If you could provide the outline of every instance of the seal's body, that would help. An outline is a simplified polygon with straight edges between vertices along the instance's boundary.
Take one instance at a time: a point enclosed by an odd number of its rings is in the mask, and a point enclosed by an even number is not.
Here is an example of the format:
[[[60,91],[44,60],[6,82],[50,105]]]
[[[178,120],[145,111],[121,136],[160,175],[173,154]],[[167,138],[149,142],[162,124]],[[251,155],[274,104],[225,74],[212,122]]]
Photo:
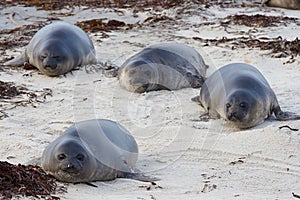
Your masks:
[[[300,10],[300,0],[263,0],[263,3],[267,5],[268,6],[273,7],[277,7],[289,9]]]
[[[146,177],[135,172],[135,165],[138,155],[138,147],[135,140],[126,129],[119,124],[110,120],[100,119],[79,122],[69,128],[61,135],[47,146],[43,153],[41,160],[41,166],[48,174],[52,175],[59,180],[65,182],[82,182],[101,181],[112,180],[116,178],[131,178],[144,181],[148,181]]]
[[[250,65],[241,63],[233,63],[222,67],[216,71],[209,77],[206,80],[201,89],[200,96],[193,99],[200,102],[201,106],[204,108],[211,118],[217,118],[221,117],[231,122],[236,126],[240,128],[250,128],[263,122],[267,118],[274,113],[278,120],[287,120],[300,119],[300,116],[290,113],[282,111],[279,105],[275,94],[262,74],[254,67]]]
[[[96,63],[95,50],[92,42],[85,32],[77,26],[64,22],[55,22],[51,24],[44,27],[37,32],[33,37],[22,54],[18,57],[12,60],[5,63],[5,65],[20,66],[27,62],[32,65],[39,69],[43,74],[50,76],[55,76],[64,74],[79,66]]]
[[[203,84],[206,73],[207,66],[204,62],[200,54],[193,48],[183,44],[171,43],[163,43],[161,44],[151,45],[128,59],[119,69],[118,76],[121,87],[129,91],[134,92],[142,93],[142,92],[165,89],[170,90],[175,90],[188,87],[199,88]]]

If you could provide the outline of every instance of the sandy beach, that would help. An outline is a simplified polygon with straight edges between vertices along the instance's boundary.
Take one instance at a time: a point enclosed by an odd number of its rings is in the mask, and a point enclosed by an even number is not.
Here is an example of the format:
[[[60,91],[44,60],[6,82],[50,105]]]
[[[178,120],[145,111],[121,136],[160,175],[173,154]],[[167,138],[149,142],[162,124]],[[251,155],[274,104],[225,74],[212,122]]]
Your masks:
[[[23,106],[16,106],[11,102],[29,98],[25,95],[20,95],[10,100],[0,99],[0,107],[5,114],[0,121],[1,138],[0,143],[0,160],[16,164],[25,163],[32,159],[40,157],[45,147],[76,121],[98,118],[104,118],[117,121],[129,130],[137,141],[140,152],[136,167],[146,174],[160,178],[156,186],[130,179],[118,179],[106,182],[94,182],[97,188],[82,184],[64,184],[67,188],[67,193],[55,195],[63,199],[138,199],[142,200],[195,199],[296,199],[291,193],[300,195],[300,131],[293,131],[287,128],[278,129],[285,125],[296,129],[300,129],[300,121],[277,121],[272,118],[253,128],[245,130],[237,130],[222,119],[205,122],[199,120],[199,116],[205,111],[190,99],[199,94],[200,89],[187,88],[175,91],[157,91],[139,94],[126,91],[120,87],[117,79],[104,76],[97,68],[85,67],[60,77],[48,77],[35,70],[26,70],[22,68],[10,68],[0,63],[0,81],[13,82],[39,94],[45,89],[50,89],[53,93],[45,98],[38,96],[44,102],[34,101]],[[123,28],[104,33],[109,37],[103,37],[102,31],[88,34],[94,43],[98,60],[119,66],[129,57],[149,45],[165,42],[176,42],[186,44],[197,49],[209,66],[208,75],[227,63],[242,62],[256,66],[266,78],[274,91],[283,110],[300,114],[300,57],[282,56],[269,50],[242,46],[241,37],[264,40],[274,40],[280,36],[283,40],[292,41],[299,37],[300,27],[300,11],[258,6],[252,6],[250,1],[244,6],[222,7],[218,5],[206,7],[198,4],[186,3],[176,7],[136,11],[130,8],[88,8],[78,7],[71,11],[75,15],[63,15],[71,10],[51,11],[38,10],[34,7],[13,6],[0,8],[0,31],[18,28],[9,18],[9,14],[16,13],[14,20],[21,24],[32,24],[46,22],[48,17],[58,17],[62,20],[74,24],[79,21],[104,18],[117,20],[133,25],[133,28]],[[288,17],[293,19],[284,19],[267,26],[248,26],[231,22],[228,16],[258,14],[267,16]],[[0,57],[1,61],[20,54],[24,47],[7,48]],[[223,38],[236,40],[216,43],[212,40]],[[9,34],[2,33],[0,37],[10,37]]]

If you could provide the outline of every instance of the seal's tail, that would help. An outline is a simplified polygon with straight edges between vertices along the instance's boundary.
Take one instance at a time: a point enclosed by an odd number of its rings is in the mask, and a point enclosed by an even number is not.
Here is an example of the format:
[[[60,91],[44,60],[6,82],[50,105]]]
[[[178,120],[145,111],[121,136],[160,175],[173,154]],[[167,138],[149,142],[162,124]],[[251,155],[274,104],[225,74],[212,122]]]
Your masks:
[[[15,58],[4,63],[4,65],[9,66],[20,66],[24,65],[24,63],[28,62],[28,60],[25,52],[23,52],[23,53]]]
[[[150,177],[145,175],[141,173],[135,173],[127,172],[123,172],[120,177],[117,178],[125,178],[137,180],[144,182],[149,182],[158,181],[161,179],[154,177]]]
[[[281,121],[294,120],[300,120],[300,115],[294,114],[296,113],[288,112],[284,112],[282,111],[276,114],[274,115],[276,115],[276,119]]]

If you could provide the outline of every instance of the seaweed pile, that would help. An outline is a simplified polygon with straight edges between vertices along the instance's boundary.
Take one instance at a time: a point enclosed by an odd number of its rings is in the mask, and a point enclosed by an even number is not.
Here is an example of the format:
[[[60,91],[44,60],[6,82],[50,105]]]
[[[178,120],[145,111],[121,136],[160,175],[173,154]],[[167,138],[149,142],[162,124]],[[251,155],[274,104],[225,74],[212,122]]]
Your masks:
[[[286,17],[278,16],[269,16],[258,14],[254,15],[236,14],[238,15],[233,15],[226,17],[224,21],[220,23],[222,24],[221,25],[235,24],[236,25],[244,25],[250,27],[266,27],[275,26],[281,23],[287,24],[293,22],[295,23],[297,19],[297,18]]]
[[[36,107],[35,103],[44,103],[46,100],[47,96],[52,96],[52,90],[48,88],[44,88],[41,90],[36,90],[34,91],[27,88],[23,86],[17,86],[12,82],[8,82],[0,81],[0,120],[9,116],[4,112],[17,106],[25,106],[29,104],[30,105],[34,107]],[[10,107],[7,105],[12,105],[12,107],[8,108]],[[16,97],[20,97],[21,98],[16,98]]]
[[[92,32],[92,33],[100,31],[110,32],[112,30],[120,30],[121,28],[125,28],[129,29],[133,27],[135,25],[131,24],[126,24],[125,22],[116,20],[108,20],[108,22],[103,22],[108,19],[104,18],[101,18],[103,19],[96,19],[81,21],[76,23],[77,27],[78,26],[86,32]]]
[[[300,41],[297,37],[295,40],[290,41],[286,40],[281,37],[273,38],[257,38],[257,39],[249,37],[242,37],[230,38],[224,37],[220,39],[206,39],[198,37],[193,37],[194,40],[198,40],[202,42],[204,46],[208,46],[212,45],[217,46],[224,44],[229,45],[231,49],[242,48],[258,48],[262,50],[270,50],[270,54],[274,57],[278,58],[291,56],[292,61],[291,59],[291,63],[295,57],[300,56]]]
[[[223,45],[232,49],[241,48],[257,48],[261,50],[269,50],[272,57],[280,58],[285,57],[290,57],[289,63],[293,62],[295,61],[294,57],[300,56],[300,42],[298,38],[296,38],[293,40],[288,40],[284,39],[280,36],[276,38],[258,37],[251,35],[249,30],[249,36],[230,37],[232,38],[223,37],[219,39],[205,39],[197,36],[193,37],[193,39],[201,41],[203,46],[219,46]],[[298,23],[300,19],[296,18],[279,16],[270,16],[258,14],[254,15],[237,14],[226,17],[223,21],[220,22],[220,26],[223,26],[228,33],[227,28],[231,25],[242,25],[254,28],[262,28],[283,25],[287,25],[291,23]],[[239,35],[243,34],[237,31]],[[230,33],[235,33],[234,31]],[[245,31],[244,34],[247,34]]]
[[[60,193],[66,193],[66,188],[62,186],[58,186],[54,178],[48,175],[38,166],[29,165],[27,166],[19,164],[18,165],[14,165],[4,161],[0,161],[0,199],[10,199],[15,196],[30,196],[38,198],[46,198],[50,200],[54,200],[61,199],[53,194]]]
[[[40,28],[44,27],[47,23],[37,23],[39,24],[24,25],[20,27],[14,29],[6,30],[0,30],[0,35],[1,33],[2,37],[0,37],[0,53],[4,55],[6,50],[18,47],[22,47],[27,45],[33,36]],[[5,59],[0,61],[0,64],[5,62],[11,58],[7,58]]]
[[[0,3],[0,5],[7,6],[14,6],[18,5],[31,6],[36,6],[38,10],[60,10],[64,8],[73,8],[77,6],[82,7],[97,8],[104,7],[125,8],[129,8],[136,7],[141,9],[149,7],[153,7],[160,6],[164,8],[168,8],[172,7],[177,6],[185,2],[184,0],[163,0],[165,1],[157,0],[116,0],[112,1],[100,0],[88,0],[84,1],[74,0],[68,0],[64,1],[58,0],[38,0],[40,1],[32,0],[15,0],[13,1],[9,0],[5,0]]]

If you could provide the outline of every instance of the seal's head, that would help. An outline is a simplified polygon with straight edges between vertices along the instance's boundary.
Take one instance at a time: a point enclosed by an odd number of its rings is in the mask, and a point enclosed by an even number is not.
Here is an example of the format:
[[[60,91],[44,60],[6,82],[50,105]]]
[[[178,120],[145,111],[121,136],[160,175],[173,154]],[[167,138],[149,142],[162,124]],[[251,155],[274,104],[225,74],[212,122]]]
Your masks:
[[[263,109],[263,105],[251,92],[242,90],[238,90],[233,92],[227,96],[225,103],[225,107],[226,119],[234,123],[238,127],[243,129],[244,128],[248,128],[253,126],[257,123],[256,119],[261,119],[257,116],[261,114]]]
[[[41,72],[49,76],[55,76],[64,74],[69,71],[72,67],[76,65],[76,58],[74,61],[74,57],[75,56],[70,53],[71,50],[65,45],[61,43],[63,42],[53,40],[49,40],[49,41],[43,43],[43,44],[40,50],[35,52],[33,56],[33,58],[34,62],[38,62],[34,64]],[[78,54],[78,58],[80,57]]]
[[[158,72],[155,68],[143,61],[133,61],[135,62],[128,63],[123,67],[121,69],[118,76],[119,77],[120,85],[125,89],[129,91],[140,93],[142,93],[151,90],[151,87],[155,85],[156,87],[158,80]]]
[[[50,156],[51,156],[50,161],[48,165],[44,167],[47,172],[52,175],[59,180],[66,182],[84,182],[90,177],[91,177],[94,171],[95,161],[92,156],[90,156],[85,148],[80,144],[79,144],[77,140],[68,140],[58,144],[53,152]]]

